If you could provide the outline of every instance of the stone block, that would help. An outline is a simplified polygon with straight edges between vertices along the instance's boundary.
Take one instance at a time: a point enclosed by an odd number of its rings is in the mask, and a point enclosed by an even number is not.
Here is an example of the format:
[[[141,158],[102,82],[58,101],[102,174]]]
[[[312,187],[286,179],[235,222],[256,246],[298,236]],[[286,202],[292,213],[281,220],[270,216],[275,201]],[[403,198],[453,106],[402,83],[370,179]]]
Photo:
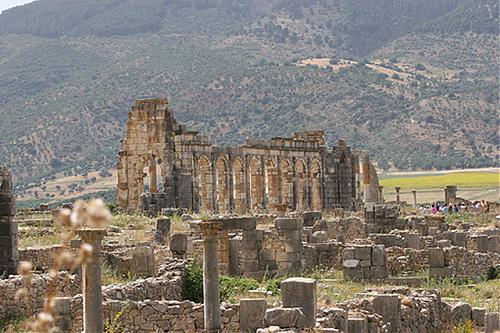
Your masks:
[[[343,273],[344,279],[354,281],[363,281],[364,279],[364,271],[362,267],[357,267],[355,268],[343,268]]]
[[[263,249],[259,251],[259,258],[260,260],[265,262],[274,261],[276,260],[276,250],[270,249]]]
[[[348,318],[348,332],[364,333],[368,333],[368,323],[366,318]]]
[[[432,278],[436,279],[449,278],[453,276],[453,272],[451,267],[430,267],[429,270],[429,277]]]
[[[303,222],[302,219],[292,218],[277,218],[275,221],[275,225],[276,229],[281,230],[298,230],[302,229]]]
[[[237,238],[233,238],[229,240],[229,274],[232,275],[236,275],[236,276],[240,274],[239,265],[240,242],[240,239]]]
[[[223,219],[222,222],[222,229],[227,230],[255,230],[256,226],[256,218],[252,217],[236,217],[238,218],[233,218]]]
[[[374,312],[382,316],[384,323],[390,323],[388,332],[399,332],[400,328],[400,312],[401,302],[399,296],[396,294],[382,294],[373,297],[372,306]]]
[[[453,240],[452,243],[452,244],[456,246],[463,247],[467,248],[467,243],[468,233],[466,232],[455,232],[454,242]]]
[[[461,325],[468,320],[471,320],[472,316],[472,310],[471,306],[467,303],[461,301],[452,306],[452,319],[455,326],[457,326]]]
[[[181,254],[187,254],[191,252],[192,242],[191,238],[188,234],[182,233],[175,233],[171,235],[170,244],[170,249],[172,253]]]
[[[355,259],[355,249],[350,247],[346,248],[345,247],[342,251],[342,260]]]
[[[372,249],[372,265],[375,266],[381,266],[386,264],[386,253],[384,245],[374,245]]]
[[[246,251],[246,250],[251,251],[257,251],[262,248],[262,243],[259,241],[247,241],[243,240],[240,244],[240,249]]]
[[[498,332],[500,328],[499,317],[499,313],[497,312],[490,312],[485,314],[485,333],[498,333]]]
[[[243,240],[243,241],[256,242],[261,242],[263,239],[263,234],[264,236],[263,230],[244,230],[242,234]]]
[[[259,262],[255,260],[240,260],[240,263],[243,274],[246,275],[247,272],[254,272],[259,271]]]
[[[148,277],[152,277],[156,275],[155,263],[154,252],[152,247],[140,244],[135,248],[131,261],[131,271],[135,276],[143,278]]]
[[[265,327],[265,318],[267,307],[267,301],[264,299],[240,299],[240,310],[239,314],[240,318],[240,330],[243,332],[255,332],[259,328]]]
[[[430,248],[428,253],[429,257],[429,267],[434,268],[443,267],[445,266],[444,251],[440,248]]]
[[[328,235],[326,231],[317,231],[313,233],[310,240],[311,243],[326,243],[328,240]]]
[[[282,301],[283,307],[288,308],[293,308],[297,307],[301,308],[305,318],[304,323],[302,327],[314,327],[316,322],[316,305],[317,301],[316,290],[317,285],[316,280],[308,278],[300,278],[288,278],[281,283]]]
[[[355,249],[355,259],[364,260],[371,260],[371,255],[372,247],[370,246],[357,246],[353,249]]]
[[[486,308],[479,308],[475,307],[473,308],[472,309],[472,320],[476,326],[483,327],[485,323]]]
[[[298,327],[305,322],[305,316],[301,308],[296,307],[294,308],[277,308],[267,309],[265,315],[265,320],[266,326],[277,326],[281,328],[289,328]]]
[[[320,221],[322,218],[322,212],[320,211],[311,211],[309,212],[304,212],[302,215],[303,221],[303,225],[306,226],[312,226],[314,225],[316,221]]]
[[[278,251],[280,252],[276,252],[276,260],[279,261],[291,262],[298,261],[302,258],[300,258],[300,253],[296,252],[284,252]]]
[[[488,252],[488,245],[489,239],[487,235],[478,235],[476,239],[477,243],[477,251],[480,252]]]
[[[419,250],[421,248],[420,245],[420,234],[408,233],[404,235],[404,238],[408,245],[408,247]]]
[[[370,269],[370,279],[374,281],[380,281],[385,280],[388,276],[388,269],[386,265],[382,265],[384,266],[372,266],[368,269]]]
[[[370,267],[371,265],[371,260],[360,260],[359,262],[359,266],[362,267]]]
[[[488,246],[488,250],[489,252],[500,253],[500,236],[490,236],[489,239]]]
[[[156,229],[162,232],[162,234],[167,234],[170,232],[171,228],[171,220],[167,218],[158,218],[156,222]]]

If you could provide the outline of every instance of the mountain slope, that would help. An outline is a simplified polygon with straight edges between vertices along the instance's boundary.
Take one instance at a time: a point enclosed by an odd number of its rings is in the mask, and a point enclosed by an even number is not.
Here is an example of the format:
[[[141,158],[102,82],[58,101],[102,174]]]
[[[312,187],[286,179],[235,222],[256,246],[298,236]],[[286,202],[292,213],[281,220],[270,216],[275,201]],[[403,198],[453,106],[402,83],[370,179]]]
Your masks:
[[[28,182],[64,170],[71,173],[113,167],[129,109],[134,99],[144,96],[166,96],[170,98],[178,120],[209,134],[217,144],[238,144],[245,137],[265,137],[291,134],[294,130],[326,128],[331,141],[343,137],[356,148],[370,149],[381,167],[416,168],[443,168],[493,165],[498,143],[497,48],[498,20],[497,1],[443,0],[365,1],[361,4],[348,0],[267,1],[259,0],[73,0],[39,0],[34,3],[5,11],[0,17],[0,162],[10,166],[20,182]],[[298,66],[302,59],[331,57],[331,67]]]

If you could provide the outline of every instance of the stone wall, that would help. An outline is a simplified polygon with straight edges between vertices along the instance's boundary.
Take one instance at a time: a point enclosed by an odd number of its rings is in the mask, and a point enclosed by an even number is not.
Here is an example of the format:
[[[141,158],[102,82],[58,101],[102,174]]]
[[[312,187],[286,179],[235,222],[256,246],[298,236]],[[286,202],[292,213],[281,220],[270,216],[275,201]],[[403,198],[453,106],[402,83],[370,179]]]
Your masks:
[[[122,331],[127,332],[142,333],[165,332],[179,333],[190,332],[202,332],[204,328],[203,315],[203,304],[198,304],[188,301],[154,300],[146,299],[142,301],[118,300],[108,300],[103,303],[104,319],[112,323],[118,313],[122,311],[122,316],[117,321]],[[240,332],[239,319],[239,305],[222,304],[221,309],[221,320],[223,327],[222,332]],[[73,299],[72,306],[72,326],[71,333],[81,333],[83,328],[82,321],[82,298],[79,296]]]
[[[478,278],[485,277],[488,273],[489,269],[494,266],[500,264],[500,255],[493,253],[480,253],[468,250],[466,248],[453,246],[452,247],[442,248],[433,248],[429,249],[429,276],[432,278],[445,278],[449,277],[460,278]]]
[[[139,301],[147,299],[152,300],[181,300],[182,294],[182,287],[186,262],[182,260],[172,260],[159,268],[159,276],[155,278],[139,279],[126,284],[103,286],[103,300],[131,301]],[[39,312],[43,306],[47,292],[47,288],[49,279],[48,274],[34,274],[31,279],[28,290],[30,303],[28,306],[24,303],[16,299],[15,295],[18,290],[24,287],[22,276],[12,276],[10,279],[0,280],[0,322],[11,316],[27,315],[29,307],[33,313]],[[58,296],[74,296],[81,292],[81,283],[77,275],[69,275],[65,272],[61,272],[57,283],[58,289]]]
[[[384,245],[358,245],[344,248],[342,252],[342,262],[344,277],[346,279],[356,281],[382,281],[388,277],[387,256]]]
[[[16,298],[16,292],[24,287],[24,281],[22,276],[12,276],[8,279],[0,280],[0,328],[3,320],[9,317],[27,316],[30,312],[37,313],[42,309],[46,295],[49,278],[48,274],[38,275],[34,274],[28,286],[28,304]],[[80,287],[81,283],[76,275],[69,275],[63,272],[59,276],[57,285],[58,287],[58,295],[63,296],[73,296],[80,292]]]

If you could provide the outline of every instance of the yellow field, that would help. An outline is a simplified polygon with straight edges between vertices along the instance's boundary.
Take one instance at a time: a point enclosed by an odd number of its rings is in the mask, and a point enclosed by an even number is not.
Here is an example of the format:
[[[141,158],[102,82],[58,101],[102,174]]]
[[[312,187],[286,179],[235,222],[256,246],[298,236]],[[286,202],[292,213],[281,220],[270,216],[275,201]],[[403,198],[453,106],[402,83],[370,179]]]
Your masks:
[[[457,172],[455,173],[450,173],[434,175],[423,175],[404,177],[395,177],[383,178],[380,180],[380,184],[387,188],[393,188],[399,185],[403,190],[420,189],[442,189],[448,185],[456,185],[459,189],[466,187],[472,188],[485,187],[496,187],[500,186],[500,174],[493,172]]]

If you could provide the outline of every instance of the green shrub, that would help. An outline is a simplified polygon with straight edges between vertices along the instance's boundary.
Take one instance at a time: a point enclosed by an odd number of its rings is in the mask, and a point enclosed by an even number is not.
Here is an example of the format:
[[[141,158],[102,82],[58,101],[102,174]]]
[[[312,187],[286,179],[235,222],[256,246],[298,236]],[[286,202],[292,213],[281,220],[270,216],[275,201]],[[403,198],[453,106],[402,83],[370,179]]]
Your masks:
[[[488,272],[488,280],[492,280],[500,278],[500,265],[496,265],[491,267],[490,268]]]
[[[186,271],[186,274],[182,290],[182,296],[184,300],[189,300],[198,303],[203,303],[203,269],[202,264],[195,260],[188,264]]]

